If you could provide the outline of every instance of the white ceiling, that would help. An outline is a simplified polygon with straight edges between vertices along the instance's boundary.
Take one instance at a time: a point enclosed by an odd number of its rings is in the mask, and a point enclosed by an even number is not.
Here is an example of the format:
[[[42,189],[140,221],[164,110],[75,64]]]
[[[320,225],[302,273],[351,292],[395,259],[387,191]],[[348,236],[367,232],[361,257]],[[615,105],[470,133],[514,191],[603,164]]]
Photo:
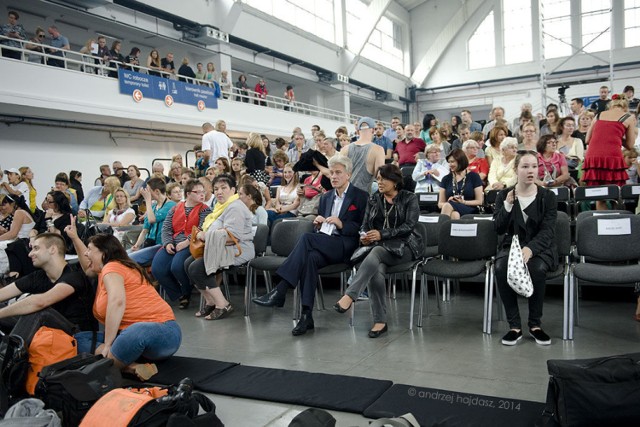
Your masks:
[[[397,3],[401,6],[408,11],[410,11],[414,8],[423,4],[429,1],[430,0],[395,0],[396,4]]]

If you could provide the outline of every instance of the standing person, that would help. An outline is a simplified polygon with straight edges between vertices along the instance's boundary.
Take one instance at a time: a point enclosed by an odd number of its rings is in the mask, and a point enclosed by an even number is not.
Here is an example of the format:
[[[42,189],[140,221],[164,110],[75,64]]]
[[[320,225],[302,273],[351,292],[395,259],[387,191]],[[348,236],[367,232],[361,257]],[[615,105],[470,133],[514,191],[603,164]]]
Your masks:
[[[608,185],[612,184],[620,186],[624,185],[628,177],[626,164],[622,153],[621,148],[633,149],[637,131],[636,126],[637,120],[634,115],[628,112],[628,102],[624,96],[614,95],[610,104],[610,109],[597,115],[587,134],[586,141],[589,147],[586,153],[583,168],[584,173],[582,179],[587,186]],[[599,211],[606,209],[606,201],[596,201],[596,207]]]
[[[588,131],[591,126],[593,119],[596,115],[590,111],[585,111],[581,113],[577,121],[577,128],[572,136],[579,138],[582,142],[586,149],[586,136]]]
[[[268,94],[268,90],[266,87],[266,83],[264,79],[260,78],[259,82],[256,85],[254,89],[256,100],[253,102],[257,105],[265,106],[267,105],[266,98]]]
[[[221,125],[224,121],[220,120],[216,124],[216,128],[209,122],[204,123],[202,126],[203,137],[202,135],[202,149],[204,153],[204,162],[209,164],[209,166],[214,166],[215,160],[221,157],[229,159],[229,151],[235,148],[234,144],[224,132],[223,128]]]
[[[261,182],[267,183],[269,179],[269,175],[265,172],[266,160],[267,159],[264,147],[260,134],[251,132],[247,140],[247,144],[249,148],[244,159],[244,163],[246,168],[246,172]]]
[[[417,154],[424,152],[426,145],[423,139],[415,137],[415,128],[413,124],[407,124],[404,129],[404,138],[402,141],[398,142],[395,148],[395,153],[394,157],[400,167],[407,166],[415,166],[417,161]]]
[[[105,179],[111,176],[111,170],[109,165],[108,164],[104,164],[99,167],[100,172],[100,176],[94,180],[94,186],[100,186],[104,185],[104,183]]]
[[[561,154],[565,156],[569,170],[574,170],[577,168],[584,158],[584,146],[582,140],[573,136],[575,128],[575,120],[570,116],[560,119],[557,128],[557,149]]]
[[[371,192],[375,174],[379,167],[385,164],[385,156],[384,149],[373,142],[373,134],[375,126],[374,120],[369,117],[362,117],[357,121],[356,126],[359,133],[359,137],[357,141],[346,146],[341,149],[340,153],[347,156],[351,160],[353,169],[351,173],[351,183],[358,188],[368,193]]]
[[[175,76],[176,70],[175,71],[174,57],[173,53],[170,52],[166,54],[165,58],[162,58],[160,62],[160,67],[164,73],[164,77],[169,78]]]
[[[76,170],[71,170],[69,174],[71,188],[76,192],[78,203],[81,203],[84,199],[84,192],[82,186],[82,173]]]
[[[106,211],[114,207],[115,203],[113,199],[113,194],[116,189],[120,187],[120,181],[114,176],[110,176],[104,180],[104,185],[96,186],[89,190],[85,198],[79,206],[78,218],[85,218],[86,216],[85,210],[90,210],[93,217],[100,219],[105,216]]]
[[[196,66],[195,78],[199,80],[205,80],[206,76],[206,73],[201,62],[198,62]]]
[[[29,50],[28,58],[29,62],[41,64],[45,64],[43,53],[44,53],[44,46],[42,45],[44,42],[46,37],[44,29],[40,27],[37,27],[34,33],[34,38],[30,39],[30,43],[26,44],[25,49]]]
[[[189,65],[189,61],[187,57],[183,57],[182,64],[179,69],[178,72],[179,78],[180,81],[185,82],[193,83],[193,79],[197,77],[193,70]]]
[[[238,80],[235,84],[237,91],[236,101],[241,101],[247,103],[249,102],[249,98],[248,87],[246,80],[246,76],[242,73],[238,78]]]
[[[453,150],[447,157],[451,173],[445,176],[442,180],[441,187],[439,191],[438,206],[441,210],[441,213],[448,216],[452,219],[459,219],[462,215],[478,213],[478,207],[483,204],[483,190],[482,181],[477,173],[467,171],[468,161],[466,156],[462,150]]]
[[[396,165],[387,164],[379,168],[376,177],[378,184],[378,191],[369,197],[360,233],[360,242],[365,246],[374,245],[373,249],[364,258],[344,296],[334,305],[334,309],[340,313],[346,312],[357,299],[367,286],[369,290],[369,298],[374,324],[368,334],[369,338],[377,338],[387,331],[386,286],[385,275],[388,267],[408,262],[416,259],[422,254],[422,238],[414,230],[419,218],[420,212],[417,196],[413,193],[402,189],[403,183],[403,174]]]
[[[68,40],[65,36],[61,35],[59,31],[56,26],[51,26],[48,28],[48,32],[51,38],[51,43],[50,41],[51,48],[47,48],[47,53],[56,57],[64,58],[64,54],[63,50],[70,50],[70,45]],[[47,60],[47,65],[63,68],[65,68],[65,61],[62,59],[53,58],[49,57]]]
[[[148,75],[160,77],[161,75],[160,71],[162,70],[160,60],[159,53],[157,49],[152,49],[149,54],[147,61]]]
[[[124,65],[125,59],[121,52],[121,43],[119,40],[115,40],[112,44],[112,47],[110,51],[110,57],[111,61],[109,65],[111,69],[108,73],[109,77],[116,78],[118,77],[118,69]]]
[[[29,190],[28,197],[26,200],[32,214],[34,214],[37,208],[37,191],[33,185],[34,173],[28,166],[24,166],[19,168],[21,180],[27,185]]]
[[[4,39],[0,41],[0,45],[20,49],[22,44],[17,40],[26,40],[26,34],[23,26],[18,23],[19,15],[16,11],[8,11],[8,23],[2,26],[0,30],[1,34],[9,39]],[[20,60],[22,56],[21,51],[9,49],[2,47],[2,57],[12,58]]]
[[[528,321],[529,332],[538,345],[550,345],[551,339],[541,328],[546,278],[546,272],[555,270],[558,257],[554,241],[557,212],[556,196],[553,192],[536,185],[538,166],[537,156],[531,152],[520,152],[516,157],[514,162],[517,178],[516,185],[503,190],[497,195],[495,212],[493,217],[497,233],[504,236],[500,250],[496,256],[495,267],[496,282],[505,310],[510,329],[502,339],[502,345],[514,346],[522,337],[522,328],[516,292],[507,284],[507,275],[509,252],[512,236],[517,235],[522,248],[523,259],[528,268],[533,285],[533,294],[528,299],[529,312]]]
[[[152,262],[152,274],[156,278],[171,300],[179,299],[179,309],[185,309],[189,306],[192,290],[192,285],[184,267],[184,261],[190,256],[189,249],[189,239],[193,226],[201,227],[204,220],[212,210],[204,204],[205,191],[203,185],[199,181],[192,179],[187,182],[184,188],[184,202],[180,202],[169,211],[163,224],[162,233],[162,242],[163,246],[155,255]]]
[[[606,110],[608,105],[611,100],[609,97],[609,89],[606,85],[600,87],[599,92],[599,99],[595,100],[589,107],[589,109],[596,111],[596,115]]]
[[[292,85],[288,85],[284,93],[284,97],[287,101],[287,105],[284,106],[284,110],[287,111],[291,111],[293,107],[295,100],[295,96],[294,92],[293,87]]]
[[[570,109],[570,116],[573,117],[576,122],[578,122],[579,118],[579,117],[585,110],[584,106],[584,102],[582,98],[573,98],[572,100],[571,98]]]
[[[96,353],[113,360],[116,367],[123,371],[137,375],[140,380],[145,381],[158,372],[154,363],[138,363],[140,358],[151,361],[165,360],[171,356],[179,349],[182,336],[180,328],[170,307],[161,297],[151,283],[151,279],[144,269],[130,259],[119,241],[112,235],[101,234],[91,237],[87,246],[79,239],[73,223],[65,229],[72,239],[82,267],[86,275],[97,276],[98,282],[93,308],[93,312],[97,320],[104,325],[104,342],[99,343]]]
[[[127,69],[131,69],[133,71],[138,72],[140,63],[139,62],[140,49],[137,47],[133,47],[130,52],[125,58],[125,62],[128,66]]]
[[[302,300],[302,317],[292,332],[295,337],[315,328],[312,313],[318,279],[318,270],[326,265],[341,263],[349,259],[358,245],[358,234],[366,208],[367,193],[350,184],[351,162],[346,156],[338,155],[329,160],[332,190],[325,193],[321,196],[318,210],[320,215],[313,220],[316,231],[301,235],[290,255],[276,273],[283,279],[271,292],[252,300],[256,305],[283,307],[288,289],[299,286]]]
[[[208,62],[207,65],[207,69],[205,75],[204,80],[208,81],[211,85],[213,87],[215,81],[217,81],[217,77],[214,64],[212,62]]]
[[[629,111],[635,111],[640,103],[640,100],[634,96],[635,92],[634,86],[628,85],[624,87],[623,92],[626,98],[628,103],[628,107]]]
[[[221,73],[220,82],[220,87],[222,94],[223,99],[228,99],[232,89],[231,81],[228,75],[228,71],[224,69]]]

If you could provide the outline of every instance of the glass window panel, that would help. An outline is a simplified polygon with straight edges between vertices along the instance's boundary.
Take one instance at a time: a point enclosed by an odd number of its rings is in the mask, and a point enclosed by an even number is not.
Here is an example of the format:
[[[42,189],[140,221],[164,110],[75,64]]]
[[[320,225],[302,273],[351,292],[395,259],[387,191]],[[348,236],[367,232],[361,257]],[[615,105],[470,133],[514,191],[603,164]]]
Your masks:
[[[625,12],[624,16],[625,22],[625,33],[624,37],[625,41],[625,47],[640,46],[640,0],[625,0]]]
[[[494,24],[494,14],[492,10],[479,26],[471,37],[468,42],[468,47],[469,69],[475,69],[495,66],[495,47]]]
[[[506,64],[510,64],[531,61],[533,57],[532,46],[532,28],[531,5],[531,1],[521,1],[515,2],[511,0],[503,0],[503,23],[504,59]]]
[[[609,28],[611,23],[611,13],[610,9],[611,4],[609,0],[589,0],[582,3],[582,45],[586,52],[594,52],[606,50],[610,48],[611,39],[610,36],[611,32]],[[598,34],[606,30],[606,33],[600,35]]]

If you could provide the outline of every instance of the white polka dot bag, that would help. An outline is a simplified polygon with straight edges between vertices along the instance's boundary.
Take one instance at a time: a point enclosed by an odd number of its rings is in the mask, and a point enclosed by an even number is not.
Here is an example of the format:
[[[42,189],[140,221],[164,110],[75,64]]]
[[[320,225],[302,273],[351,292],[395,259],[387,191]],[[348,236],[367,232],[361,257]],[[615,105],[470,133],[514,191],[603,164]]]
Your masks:
[[[518,294],[528,298],[533,294],[533,287],[531,278],[526,264],[524,263],[523,258],[522,249],[520,245],[518,236],[516,233],[513,237],[509,253],[507,269],[507,281],[510,287]]]

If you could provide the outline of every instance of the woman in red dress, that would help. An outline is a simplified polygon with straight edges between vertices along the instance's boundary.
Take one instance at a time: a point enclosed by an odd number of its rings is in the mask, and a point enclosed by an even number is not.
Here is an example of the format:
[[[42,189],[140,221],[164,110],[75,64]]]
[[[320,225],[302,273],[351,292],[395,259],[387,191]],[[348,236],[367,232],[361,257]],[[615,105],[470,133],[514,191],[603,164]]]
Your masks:
[[[584,174],[582,179],[587,186],[610,185],[623,186],[628,178],[626,165],[622,152],[623,146],[629,149],[633,148],[636,137],[636,117],[628,112],[628,104],[625,96],[614,95],[608,109],[597,115],[587,133],[586,140],[588,147],[585,157],[583,167]],[[597,210],[607,210],[606,201],[596,201]]]

